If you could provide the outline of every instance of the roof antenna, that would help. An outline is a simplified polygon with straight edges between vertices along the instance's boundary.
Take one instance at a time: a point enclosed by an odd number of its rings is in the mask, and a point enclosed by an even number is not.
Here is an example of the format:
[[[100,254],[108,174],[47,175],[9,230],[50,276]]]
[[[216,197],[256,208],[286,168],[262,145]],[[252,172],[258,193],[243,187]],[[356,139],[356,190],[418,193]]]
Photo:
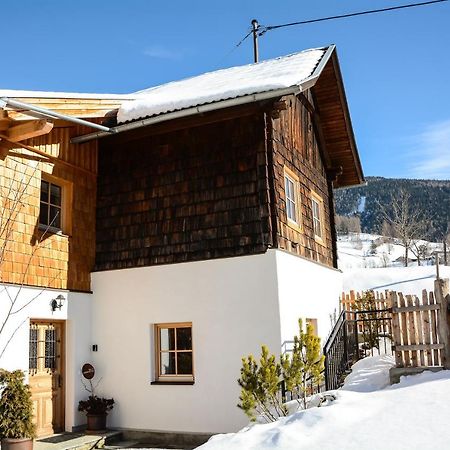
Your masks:
[[[258,34],[259,24],[257,20],[253,19],[251,22],[252,27],[253,41],[254,58],[254,62],[257,63],[259,59],[258,50]]]

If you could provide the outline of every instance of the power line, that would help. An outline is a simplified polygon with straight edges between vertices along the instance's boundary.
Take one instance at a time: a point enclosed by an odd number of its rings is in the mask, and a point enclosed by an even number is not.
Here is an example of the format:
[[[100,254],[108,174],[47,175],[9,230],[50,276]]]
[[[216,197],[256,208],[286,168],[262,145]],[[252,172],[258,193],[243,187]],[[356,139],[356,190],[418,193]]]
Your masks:
[[[263,35],[269,31],[276,29],[288,27],[297,25],[301,25],[320,22],[352,17],[385,12],[396,10],[430,5],[437,3],[446,2],[449,0],[435,0],[431,1],[416,3],[372,10],[368,10],[364,11],[351,13],[320,18],[301,21],[278,25],[268,26],[259,26],[259,36]],[[247,39],[251,32],[245,36],[237,46],[241,45],[244,40]]]

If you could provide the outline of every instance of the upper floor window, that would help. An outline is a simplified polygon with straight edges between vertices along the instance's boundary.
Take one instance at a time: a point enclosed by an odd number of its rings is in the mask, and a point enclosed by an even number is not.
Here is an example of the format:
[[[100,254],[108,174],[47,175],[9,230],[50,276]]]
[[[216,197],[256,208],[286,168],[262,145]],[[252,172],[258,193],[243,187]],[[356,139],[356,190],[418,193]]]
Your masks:
[[[43,173],[41,181],[40,201],[39,222],[39,228],[53,233],[62,231],[66,234],[71,234],[72,218],[71,212],[72,208],[73,186],[71,182]]]
[[[318,195],[314,191],[311,194],[312,211],[313,223],[313,227],[315,238],[319,240],[323,240],[323,222],[324,218],[323,207],[323,199]]]
[[[156,324],[156,343],[157,353],[156,357],[157,361],[157,371],[156,376],[158,381],[194,381],[193,362],[192,329],[192,323],[174,323],[172,324]]]
[[[288,221],[298,226],[300,223],[299,216],[300,218],[299,207],[300,209],[299,198],[299,178],[291,171],[285,167],[284,172],[285,196],[286,209],[286,213]]]
[[[41,182],[40,205],[40,210],[39,223],[41,227],[56,230],[62,230],[62,194],[63,188],[59,185],[49,181],[42,179]]]

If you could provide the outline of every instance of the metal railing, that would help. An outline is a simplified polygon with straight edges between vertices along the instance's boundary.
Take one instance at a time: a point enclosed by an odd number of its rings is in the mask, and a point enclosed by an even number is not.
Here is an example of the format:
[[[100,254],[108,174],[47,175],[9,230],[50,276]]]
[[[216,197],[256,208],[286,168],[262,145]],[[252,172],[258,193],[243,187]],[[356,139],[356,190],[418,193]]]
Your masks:
[[[380,310],[354,311],[342,311],[322,351],[325,356],[325,385],[327,390],[334,389],[341,387],[353,364],[364,357],[385,354],[392,354],[391,323],[392,318],[391,309],[384,309]]]

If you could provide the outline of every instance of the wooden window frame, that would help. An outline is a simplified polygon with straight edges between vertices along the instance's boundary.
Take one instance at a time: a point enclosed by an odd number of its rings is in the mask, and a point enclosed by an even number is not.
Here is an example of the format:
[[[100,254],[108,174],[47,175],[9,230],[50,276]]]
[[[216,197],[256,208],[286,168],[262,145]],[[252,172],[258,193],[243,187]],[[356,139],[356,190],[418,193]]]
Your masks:
[[[192,322],[179,322],[175,323],[160,323],[154,324],[155,342],[155,381],[151,384],[194,384],[195,377],[194,376],[194,351],[192,329]],[[191,328],[191,349],[190,351],[192,355],[192,374],[173,374],[167,375],[161,374],[160,359],[161,348],[160,335],[160,329],[169,329],[170,328]],[[178,351],[176,348],[176,338],[175,340],[175,355]],[[181,351],[186,352],[186,349]]]
[[[40,219],[38,216],[38,226],[39,230],[54,234],[72,235],[72,215],[73,193],[73,184],[70,182],[44,172],[42,171],[39,195],[39,203],[40,205],[42,181],[61,187],[61,225],[59,228],[45,225],[40,223]]]
[[[323,198],[318,194],[311,189],[311,212],[313,228],[314,238],[316,242],[322,245],[325,245],[324,236],[325,229],[324,226],[325,213],[324,206]],[[314,212],[314,202],[318,204],[320,216],[316,219]],[[315,224],[317,220],[319,222],[320,232],[322,234],[318,235],[316,232],[316,226]]]
[[[301,211],[300,182],[299,178],[293,171],[289,169],[285,165],[284,169],[283,180],[283,184],[285,192],[285,207],[287,222],[288,226],[294,229],[299,232],[302,232],[301,221]],[[286,179],[292,182],[294,186],[294,196],[295,216],[295,220],[291,219],[288,215],[288,200],[293,201],[288,198],[288,194],[286,191]]]
[[[309,324],[312,326],[313,330],[313,334],[317,337],[319,336],[318,331],[318,319],[316,318],[306,318],[305,321],[305,327]],[[306,332],[306,329],[305,330]]]

